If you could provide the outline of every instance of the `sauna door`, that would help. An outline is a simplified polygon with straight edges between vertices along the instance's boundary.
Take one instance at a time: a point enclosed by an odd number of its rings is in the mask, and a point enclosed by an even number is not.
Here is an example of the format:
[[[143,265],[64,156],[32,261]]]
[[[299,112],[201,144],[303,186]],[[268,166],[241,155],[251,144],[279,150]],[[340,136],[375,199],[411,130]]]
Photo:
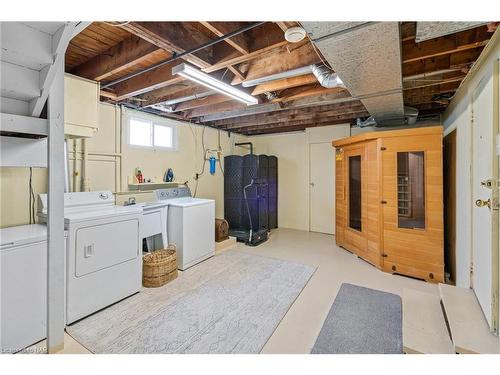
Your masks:
[[[367,247],[367,238],[366,233],[367,229],[366,220],[366,193],[367,195],[366,183],[365,152],[364,147],[346,149],[344,153],[345,167],[346,201],[346,219],[345,240],[347,247],[354,250],[358,255],[362,256]]]
[[[382,175],[382,196],[380,204],[383,208],[383,230],[382,251],[383,267],[387,272],[402,273],[429,280],[443,281],[443,211],[441,137],[432,136],[413,136],[411,137],[385,138],[381,141]]]

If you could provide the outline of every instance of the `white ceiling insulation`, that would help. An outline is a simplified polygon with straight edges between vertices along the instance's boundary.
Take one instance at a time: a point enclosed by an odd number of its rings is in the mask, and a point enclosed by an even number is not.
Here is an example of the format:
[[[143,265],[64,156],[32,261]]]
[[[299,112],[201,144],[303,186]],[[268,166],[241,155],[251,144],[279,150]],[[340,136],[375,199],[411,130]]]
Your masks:
[[[404,119],[404,111],[402,85],[401,55],[399,22],[303,22],[302,24],[315,44],[343,82],[353,97],[360,99],[370,114],[378,120],[387,119]]]
[[[486,24],[485,22],[417,22],[416,35],[416,39],[415,39],[417,43],[431,39],[455,33],[469,29],[477,27],[481,25]]]

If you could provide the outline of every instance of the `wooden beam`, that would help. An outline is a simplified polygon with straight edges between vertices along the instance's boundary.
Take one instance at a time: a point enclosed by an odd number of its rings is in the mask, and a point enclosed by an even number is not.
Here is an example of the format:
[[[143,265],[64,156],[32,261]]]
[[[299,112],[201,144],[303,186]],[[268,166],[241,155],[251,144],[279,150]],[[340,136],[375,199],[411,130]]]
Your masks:
[[[402,22],[400,28],[401,37],[401,41],[404,42],[410,40],[415,40],[416,34],[416,22]]]
[[[309,85],[317,82],[316,77],[312,74],[305,75],[278,80],[272,81],[255,86],[254,90],[252,91],[252,95],[258,95],[267,92],[279,91],[284,89],[296,87],[300,86]]]
[[[106,78],[138,64],[163,50],[143,39],[133,35],[99,55],[72,69],[71,73],[89,79],[100,81]]]
[[[247,108],[247,105],[239,102],[233,101],[229,101],[231,102],[226,102],[217,104],[210,106],[206,106],[195,108],[187,113],[187,118],[191,118],[204,116],[208,114],[223,112],[237,110],[241,110]]]
[[[222,59],[219,62],[215,63],[210,67],[204,68],[203,71],[207,72],[213,72],[222,69],[229,67],[227,66],[236,65],[245,62],[251,61],[267,54],[271,52],[282,48],[288,45],[290,43],[286,41],[280,41],[280,42],[267,46],[249,53],[246,55],[238,56]]]
[[[404,91],[414,90],[416,89],[434,86],[437,86],[442,85],[448,83],[458,83],[458,84],[467,76],[464,74],[459,74],[459,75],[441,79],[437,79],[431,80],[427,82],[425,80],[417,81],[420,82],[414,85],[409,85],[403,88]]]
[[[243,129],[243,131],[251,129],[262,128],[273,128],[283,126],[292,126],[313,123],[325,123],[333,119],[337,119],[361,117],[369,115],[365,108],[361,106],[357,106],[351,108],[338,111],[333,110],[325,112],[312,116],[310,114],[297,116],[289,119],[283,118],[277,118],[272,121],[270,120],[261,122],[239,123],[221,126],[218,127],[227,130]]]
[[[245,132],[259,130],[271,130],[275,131],[281,128],[296,127],[309,126],[307,125],[322,126],[327,125],[332,123],[338,123],[338,121],[348,122],[359,117],[365,117],[370,115],[366,110],[358,110],[347,113],[325,117],[320,119],[301,120],[276,123],[272,124],[248,126],[249,127],[241,127],[238,129],[230,130],[232,131]]]
[[[288,102],[308,97],[321,97],[329,94],[333,94],[344,93],[348,96],[350,96],[346,89],[340,88],[325,88],[318,84],[314,85],[296,88],[290,90],[286,90],[284,96],[281,92],[279,97],[270,102]]]
[[[347,117],[345,118],[341,118],[336,120],[332,119],[325,123],[319,123],[321,124],[313,123],[305,124],[301,125],[289,126],[283,126],[272,128],[263,129],[259,129],[244,131],[237,131],[240,133],[247,135],[273,134],[289,132],[300,131],[313,127],[334,125],[341,124],[350,123],[357,117]]]
[[[234,124],[238,125],[250,123],[253,124],[257,123],[262,124],[267,123],[278,122],[286,120],[292,120],[299,117],[311,118],[315,116],[321,116],[325,113],[338,112],[345,110],[364,108],[360,101],[350,102],[328,105],[321,105],[303,108],[298,108],[286,109],[260,114],[251,115],[237,118],[226,119],[209,122],[209,124],[213,126],[234,125]]]
[[[141,94],[174,84],[176,84],[182,81],[182,77],[171,77],[171,67],[183,62],[179,60],[172,63],[117,84],[113,88],[116,93],[116,100],[123,100],[130,97]],[[229,59],[224,59],[217,63],[211,66],[199,63],[198,66],[203,65],[207,66],[201,70],[208,73],[217,71],[228,67],[240,79],[245,78],[241,71],[233,66],[241,62],[248,61],[255,59],[272,51],[280,48],[289,43],[284,41],[263,48],[250,53],[247,55]],[[167,48],[168,46],[157,41],[153,37],[143,36],[144,39],[150,42],[154,42],[158,45],[163,45],[163,48]],[[139,28],[134,26],[135,22],[122,27],[134,27],[135,35],[141,34]],[[194,63],[188,55],[187,61]]]
[[[241,28],[242,26],[236,23],[232,22],[214,22],[200,21],[200,23],[217,36],[221,37],[231,32]],[[249,53],[248,41],[243,34],[239,34],[231,38],[225,39],[225,42],[244,55]]]
[[[448,93],[454,93],[458,88],[461,82],[449,82],[451,83],[446,83],[439,86],[432,86],[420,88],[412,90],[405,92],[404,99],[405,104],[410,105],[425,103],[431,101],[434,96],[436,95]]]
[[[402,73],[403,77],[419,74],[422,74],[458,66],[470,66],[476,61],[480,54],[482,49],[480,47],[475,49],[455,53],[448,55],[438,56],[430,59],[420,60],[405,64],[402,67]]]
[[[246,74],[245,80],[251,80],[302,67],[320,62],[319,58],[308,41],[302,42],[291,51],[286,48],[282,48],[272,53],[267,54],[256,60],[252,60],[249,64]],[[233,85],[242,83],[242,80],[237,77],[235,77],[232,82]]]
[[[118,101],[164,87],[172,85],[184,81],[184,78],[180,76],[172,74],[172,68],[177,65],[182,63],[182,60],[177,60],[170,64],[167,64],[153,70],[119,83],[113,87],[116,93],[116,100]]]
[[[194,112],[192,117],[198,117],[203,116],[200,121],[205,122],[218,120],[252,115],[274,111],[295,108],[309,107],[321,105],[333,104],[356,101],[356,99],[352,98],[348,92],[345,90],[340,92],[324,94],[323,95],[307,97],[284,103],[267,103],[248,107],[243,105],[234,103],[232,108],[205,107],[199,112]],[[284,106],[280,106],[280,104],[284,104]]]
[[[237,77],[242,80],[244,80],[246,76],[244,76],[246,75],[237,68],[233,66],[229,66],[228,69]]]
[[[198,46],[209,41],[209,37],[199,32],[190,22],[131,22],[120,27],[129,32],[171,53],[181,53]],[[184,57],[184,59],[192,64],[201,68],[208,68],[211,64],[211,47]]]
[[[234,101],[234,99],[226,95],[220,94],[215,94],[210,96],[202,98],[192,100],[180,103],[174,107],[174,112],[184,111],[205,106],[212,106],[212,105],[226,102],[230,101]]]
[[[412,40],[403,43],[402,50],[402,54],[403,64],[405,64],[424,59],[441,56],[486,46],[492,34],[487,33],[485,27],[481,27],[479,28],[473,29],[454,34],[433,39],[418,43],[416,43]]]

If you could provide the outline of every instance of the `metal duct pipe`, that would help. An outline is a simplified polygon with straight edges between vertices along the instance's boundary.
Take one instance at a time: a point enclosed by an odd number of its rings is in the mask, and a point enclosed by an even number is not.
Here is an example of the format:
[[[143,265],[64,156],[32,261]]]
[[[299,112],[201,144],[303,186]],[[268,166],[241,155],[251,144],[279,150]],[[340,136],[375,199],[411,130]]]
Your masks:
[[[262,83],[299,76],[312,73],[321,85],[326,88],[343,87],[343,84],[338,75],[322,64],[314,64],[278,73],[242,82],[242,87],[252,87]]]
[[[403,77],[403,82],[411,81],[416,80],[422,79],[423,80],[426,78],[438,75],[444,74],[461,70],[463,68],[452,68],[448,69],[444,69],[425,73],[417,74],[410,76]]]
[[[364,120],[357,118],[356,125],[360,128],[371,126],[378,127],[389,126],[412,125],[416,123],[419,112],[419,110],[413,107],[408,106],[404,106],[404,119],[398,118],[392,118],[382,119],[378,121],[372,116],[371,116]]]
[[[276,80],[288,78],[308,74],[312,72],[311,65],[306,66],[302,67],[270,75],[242,82],[242,87],[252,87],[264,83]]]
[[[324,65],[314,64],[316,65],[311,65],[312,72],[320,84],[322,86],[326,88],[344,87],[342,82],[336,73],[335,73],[330,69]]]
[[[172,105],[191,100],[198,99],[210,96],[215,94],[217,92],[213,91],[208,91],[206,92],[192,95],[173,99],[162,102],[162,104],[167,105]]]
[[[203,93],[190,95],[188,96],[176,98],[147,106],[157,110],[169,112],[175,112],[175,108],[173,106],[177,104],[191,100],[199,99],[213,95],[217,92],[214,91],[208,91]]]
[[[253,154],[253,143],[251,142],[243,142],[239,143],[235,143],[235,146],[239,146],[240,147],[245,146],[249,146],[250,148],[250,154]]]

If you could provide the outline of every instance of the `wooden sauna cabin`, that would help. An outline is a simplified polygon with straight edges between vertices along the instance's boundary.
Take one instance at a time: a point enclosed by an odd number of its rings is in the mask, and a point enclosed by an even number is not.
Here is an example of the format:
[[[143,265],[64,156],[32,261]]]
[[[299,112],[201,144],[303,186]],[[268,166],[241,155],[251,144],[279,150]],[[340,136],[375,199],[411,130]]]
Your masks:
[[[336,243],[386,272],[401,274],[434,282],[443,282],[444,277],[442,144],[443,130],[441,126],[435,126],[411,129],[379,131],[364,133],[332,142],[336,150],[336,189]]]

